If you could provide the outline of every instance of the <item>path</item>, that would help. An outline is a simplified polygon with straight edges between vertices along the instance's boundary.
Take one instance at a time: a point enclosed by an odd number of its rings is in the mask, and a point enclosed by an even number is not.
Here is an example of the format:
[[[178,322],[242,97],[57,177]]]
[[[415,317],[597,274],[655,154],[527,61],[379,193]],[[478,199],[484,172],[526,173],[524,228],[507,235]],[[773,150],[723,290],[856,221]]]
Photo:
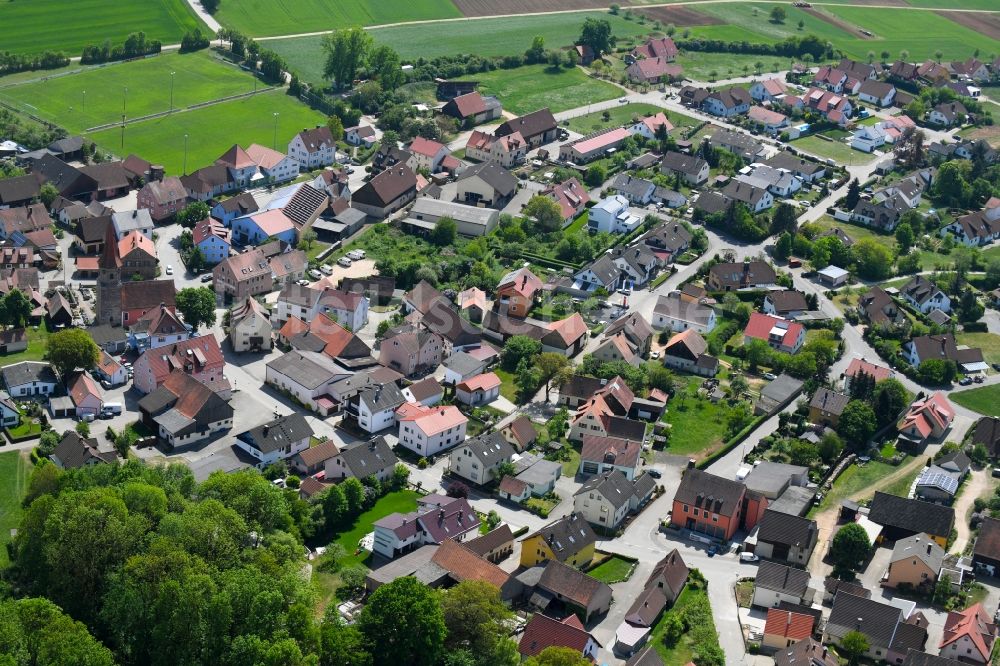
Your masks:
[[[217,34],[222,27],[220,23],[214,19],[214,17],[205,10],[200,0],[187,0],[188,5],[207,26],[211,30],[213,34]]]
[[[988,467],[981,470],[975,470],[970,473],[969,478],[962,489],[958,500],[954,503],[956,538],[951,550],[953,552],[962,553],[968,543],[971,535],[971,530],[969,526],[969,519],[975,500],[991,492],[997,485],[997,480],[991,476]]]

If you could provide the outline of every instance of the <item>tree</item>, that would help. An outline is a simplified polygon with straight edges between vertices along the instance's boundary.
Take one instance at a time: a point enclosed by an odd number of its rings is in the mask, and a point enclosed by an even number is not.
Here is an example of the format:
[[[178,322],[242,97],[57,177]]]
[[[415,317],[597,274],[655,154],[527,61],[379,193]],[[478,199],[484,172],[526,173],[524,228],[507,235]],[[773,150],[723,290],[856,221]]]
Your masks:
[[[523,208],[522,212],[525,216],[533,219],[538,228],[544,232],[550,232],[557,231],[561,228],[563,220],[560,206],[552,199],[548,197],[540,195],[534,195]]]
[[[390,92],[395,90],[405,82],[405,76],[403,72],[401,60],[397,52],[389,46],[380,45],[372,49],[368,57],[368,67],[370,75],[378,81],[382,89]]]
[[[979,442],[974,445],[970,454],[970,458],[976,465],[981,467],[986,465],[989,460],[989,452],[983,443]]]
[[[860,184],[857,178],[854,178],[849,184],[847,193],[845,197],[845,208],[848,210],[853,210],[857,205],[860,200]]]
[[[363,509],[365,493],[364,488],[360,481],[355,477],[349,477],[340,484],[346,501],[346,510],[351,517],[358,515]]]
[[[322,47],[325,55],[324,72],[325,78],[330,79],[339,88],[344,88],[353,83],[360,68],[365,62],[374,43],[373,39],[368,32],[360,28],[349,28],[336,31],[324,37],[322,41]]]
[[[876,421],[874,411],[867,403],[857,400],[851,400],[845,407],[838,422],[837,433],[844,439],[847,444],[855,450],[862,450],[867,444],[876,428]]]
[[[537,390],[541,383],[538,368],[527,360],[529,359],[523,359],[519,364],[516,370],[514,381],[518,391],[519,397],[522,402],[527,401]]]
[[[583,25],[580,37],[577,41],[577,44],[590,46],[594,53],[595,58],[599,58],[603,54],[610,52],[613,47],[615,42],[610,24],[606,19],[586,18]]]
[[[343,139],[345,130],[342,119],[336,115],[329,115],[326,124],[332,135],[334,141],[339,141]]]
[[[780,203],[775,209],[772,216],[770,229],[773,236],[787,232],[794,235],[797,227],[797,218],[796,209],[789,204],[784,203]]]
[[[59,195],[58,190],[50,183],[47,182],[40,187],[39,199],[48,209]]]
[[[531,47],[526,50],[524,54],[525,64],[537,64],[543,62],[545,55],[544,37],[537,35],[533,38]]]
[[[586,184],[592,187],[599,187],[603,184],[607,177],[607,171],[605,167],[599,164],[594,164],[589,167],[585,173],[584,178]]]
[[[872,238],[862,238],[851,247],[855,257],[857,274],[864,279],[873,280],[884,280],[891,275],[893,259],[892,251],[881,243]]]
[[[74,620],[49,600],[41,598],[25,598],[17,600],[11,599],[0,602],[0,654],[6,655],[5,664],[35,664],[39,666],[53,666],[57,664],[86,664],[90,666],[112,666],[115,662],[112,653],[90,634],[85,625]]]
[[[827,432],[821,440],[818,446],[817,450],[822,460],[828,464],[836,460],[840,455],[843,449],[843,443],[838,435],[834,432]]]
[[[33,307],[31,302],[22,290],[14,288],[10,290],[0,301],[0,322],[6,325],[12,326],[16,328],[21,328],[25,326],[30,318]]]
[[[220,4],[220,0],[202,0],[202,5],[206,12],[210,14],[214,14],[217,10]]]
[[[445,646],[448,651],[467,650],[473,657],[473,663],[482,666],[516,666],[519,662],[516,643],[508,636],[507,623],[513,618],[513,614],[501,600],[498,589],[487,582],[467,580],[450,589],[441,596],[441,607],[447,632]]]
[[[506,342],[501,353],[501,364],[504,370],[511,372],[516,371],[522,361],[526,359],[530,361],[541,352],[541,342],[524,335],[515,335],[510,338]]]
[[[800,31],[804,29],[805,23],[803,19],[800,19],[797,24],[798,30],[800,30]]]
[[[397,666],[402,663],[414,666],[434,666],[441,655],[446,634],[445,620],[438,594],[412,577],[403,577],[380,587],[374,592],[358,618],[357,627],[368,640],[373,666]]]
[[[563,354],[552,352],[543,352],[538,357],[535,363],[538,370],[539,380],[545,384],[545,401],[549,402],[551,385],[554,383],[558,385],[566,381],[572,375],[572,366],[570,362]]]
[[[770,21],[773,23],[781,24],[785,22],[787,15],[786,11],[783,7],[779,6],[774,6],[770,13]]]
[[[867,636],[859,631],[853,630],[844,635],[840,642],[840,646],[845,655],[848,659],[848,663],[852,664],[856,663],[857,659],[868,652],[870,646]]]
[[[64,379],[71,372],[79,368],[86,370],[93,368],[99,361],[100,351],[87,331],[71,328],[55,332],[48,336],[46,358]]]
[[[401,489],[406,487],[410,474],[410,469],[405,465],[401,463],[397,463],[393,469],[392,482],[392,486],[397,489]]]
[[[829,557],[835,566],[843,571],[853,571],[863,564],[871,550],[871,544],[865,530],[858,523],[849,523],[840,529],[834,537],[830,550]]]
[[[552,646],[544,649],[537,655],[530,658],[523,662],[523,666],[590,666],[591,662],[581,655],[580,651],[565,647]]]
[[[957,368],[955,362],[947,359],[929,359],[921,362],[917,368],[917,375],[918,379],[921,383],[936,386],[943,386],[951,383],[957,374]]]
[[[880,428],[896,420],[900,413],[910,402],[910,394],[898,380],[890,378],[878,383],[873,390],[873,401],[876,420]]]
[[[77,423],[75,427],[75,431],[83,438],[89,438],[90,434],[90,426],[88,422],[82,420]]]
[[[202,325],[210,327],[216,324],[215,293],[207,287],[188,287],[176,292],[176,306],[186,323],[196,330]]]
[[[192,228],[199,222],[210,216],[210,210],[208,206],[205,202],[198,201],[190,204],[176,213],[176,221],[182,226],[188,228]]]
[[[933,593],[933,602],[940,606],[944,606],[951,595],[951,580],[950,575],[945,573],[945,574],[940,575],[935,585]]]
[[[320,629],[321,657],[320,666],[371,666],[372,660],[366,644],[366,639],[355,626],[345,625],[340,618],[335,605],[331,604],[330,608],[333,612],[328,612]]]
[[[298,249],[302,249],[307,251],[311,249],[318,237],[317,233],[310,228],[305,230],[301,234]]]
[[[897,227],[895,233],[895,237],[899,246],[899,250],[900,254],[906,254],[912,246],[914,241],[915,235],[911,225],[905,222],[901,222]]]
[[[440,247],[445,247],[453,244],[457,235],[457,223],[453,218],[446,216],[439,219],[435,227],[429,235],[430,242]]]

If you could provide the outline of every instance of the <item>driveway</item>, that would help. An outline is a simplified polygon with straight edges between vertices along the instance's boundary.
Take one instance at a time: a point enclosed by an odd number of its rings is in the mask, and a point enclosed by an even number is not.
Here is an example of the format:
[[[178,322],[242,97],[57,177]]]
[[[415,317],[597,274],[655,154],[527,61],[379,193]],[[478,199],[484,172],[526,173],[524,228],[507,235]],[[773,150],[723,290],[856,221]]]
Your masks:
[[[962,553],[969,541],[971,534],[969,522],[975,500],[991,493],[998,486],[998,480],[991,476],[988,468],[980,470],[974,470],[970,472],[969,477],[966,481],[959,497],[953,506],[955,514],[955,527],[957,536],[950,552]]]

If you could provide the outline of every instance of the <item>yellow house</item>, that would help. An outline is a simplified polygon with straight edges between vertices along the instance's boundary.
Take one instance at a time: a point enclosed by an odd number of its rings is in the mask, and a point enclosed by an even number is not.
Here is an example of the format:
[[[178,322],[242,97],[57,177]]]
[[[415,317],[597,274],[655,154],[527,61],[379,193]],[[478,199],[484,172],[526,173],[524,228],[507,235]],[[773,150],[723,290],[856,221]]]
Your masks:
[[[596,536],[589,524],[580,514],[574,512],[544,527],[538,531],[522,539],[520,564],[524,567],[536,566],[550,560],[555,560],[577,568],[585,566],[591,562],[595,552]]]

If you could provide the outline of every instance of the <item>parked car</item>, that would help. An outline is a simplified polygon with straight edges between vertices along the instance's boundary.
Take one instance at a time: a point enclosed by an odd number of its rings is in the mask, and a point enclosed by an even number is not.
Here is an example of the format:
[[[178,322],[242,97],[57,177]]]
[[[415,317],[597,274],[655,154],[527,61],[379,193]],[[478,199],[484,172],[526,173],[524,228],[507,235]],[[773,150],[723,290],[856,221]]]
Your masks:
[[[984,382],[984,379],[982,375],[977,375],[973,378],[974,383],[980,384]]]
[[[331,275],[333,272],[333,267],[327,264],[324,264],[319,267],[319,269],[322,273],[326,275]]]
[[[771,381],[775,380],[778,377],[772,373],[769,372],[762,375],[764,379]]]
[[[203,275],[202,276],[200,280],[203,283],[207,283],[212,282],[213,278],[213,276],[211,273],[207,273]]]
[[[166,276],[167,275],[173,275],[174,271],[172,265],[167,265],[165,269]]]
[[[741,562],[752,563],[759,562],[760,558],[756,555],[752,553],[746,552],[741,552],[739,558]]]
[[[972,384],[973,380],[969,377],[964,377],[958,382],[960,386],[967,386]]]
[[[322,279],[323,275],[318,270],[314,269],[310,269],[308,273],[310,276],[317,280]]]
[[[659,359],[661,355],[659,351],[654,351],[650,353],[650,358],[654,360]]]
[[[708,556],[710,557],[714,557],[719,551],[718,547],[716,544],[712,544],[709,548],[707,552]]]
[[[661,471],[651,468],[645,471],[652,478],[656,479],[660,479],[662,476]]]
[[[107,380],[103,380],[100,382],[102,387],[106,390],[110,390],[113,386]]]
[[[364,250],[359,249],[355,249],[347,253],[348,257],[353,260],[360,260],[364,259],[366,255]]]
[[[352,264],[352,260],[345,256],[339,259],[337,263],[343,267],[350,267]]]
[[[994,370],[999,371],[1000,371],[1000,363],[993,363],[992,366]]]

